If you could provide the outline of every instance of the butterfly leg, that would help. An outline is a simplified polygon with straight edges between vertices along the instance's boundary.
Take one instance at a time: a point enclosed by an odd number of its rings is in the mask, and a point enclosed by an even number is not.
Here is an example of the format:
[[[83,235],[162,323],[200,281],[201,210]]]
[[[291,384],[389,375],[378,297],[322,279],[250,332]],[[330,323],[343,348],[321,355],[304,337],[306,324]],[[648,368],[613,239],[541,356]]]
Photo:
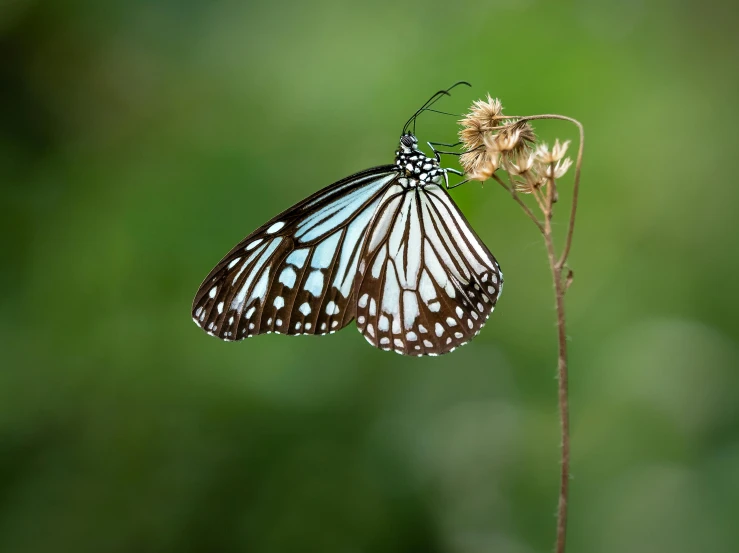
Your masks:
[[[448,175],[449,172],[460,176],[464,176],[464,173],[452,168],[444,168],[444,174],[445,186],[447,190],[452,189],[464,184],[470,180],[466,179],[462,181],[452,185],[449,184]]]
[[[437,161],[440,161],[440,155],[443,154],[454,155],[459,156],[462,154],[459,152],[453,152],[438,150],[434,146],[455,147],[461,144],[461,142],[453,143],[455,144],[437,142],[433,142],[429,141],[427,143],[431,149]]]

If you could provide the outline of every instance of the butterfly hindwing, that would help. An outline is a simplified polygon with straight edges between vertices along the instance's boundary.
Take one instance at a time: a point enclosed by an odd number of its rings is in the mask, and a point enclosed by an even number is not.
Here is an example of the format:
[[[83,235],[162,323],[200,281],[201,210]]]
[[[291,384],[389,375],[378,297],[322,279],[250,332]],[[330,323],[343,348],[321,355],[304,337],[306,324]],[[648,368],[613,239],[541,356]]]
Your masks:
[[[366,233],[385,191],[398,176],[394,166],[381,166],[346,178],[318,192],[277,216],[245,238],[224,257],[205,279],[197,292],[192,309],[193,320],[210,334],[225,340],[239,340],[253,335],[274,332],[289,334],[324,334],[345,327],[354,317],[356,303],[353,299],[355,274]]]
[[[467,342],[479,332],[493,309],[502,289],[503,277],[496,260],[476,235],[445,190],[436,184],[404,189],[398,184],[389,188],[386,192],[365,242],[355,288],[357,325],[360,331],[373,346],[407,355],[436,355],[446,353]]]

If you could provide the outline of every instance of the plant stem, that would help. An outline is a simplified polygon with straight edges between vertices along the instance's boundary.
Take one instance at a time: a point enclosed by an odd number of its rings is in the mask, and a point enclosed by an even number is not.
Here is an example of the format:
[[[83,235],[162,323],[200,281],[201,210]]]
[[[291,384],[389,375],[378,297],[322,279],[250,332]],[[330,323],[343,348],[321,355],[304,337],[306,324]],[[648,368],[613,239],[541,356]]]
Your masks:
[[[543,226],[536,217],[522,200],[515,190],[513,186],[510,187],[503,182],[495,173],[491,176],[506,190],[507,190],[514,200],[516,201],[526,214],[534,223],[541,232],[544,233],[544,228]]]
[[[557,512],[557,523],[555,553],[565,553],[568,509],[570,448],[567,354],[566,325],[564,302],[564,283],[562,279],[562,268],[559,264],[556,257],[551,230],[551,212],[552,205],[548,202],[549,207],[545,219],[545,231],[544,236],[554,285],[558,333],[558,365],[557,369],[558,385],[558,398],[561,432],[561,465],[559,498]],[[551,182],[549,188],[551,201],[551,195],[554,188]]]
[[[561,278],[561,268],[556,267],[554,273],[556,281],[555,288],[557,311],[558,339],[558,395],[562,441],[561,446],[561,472],[557,522],[556,553],[565,553],[567,523],[570,469],[570,440],[569,417],[568,386],[567,347],[565,321],[563,284]]]

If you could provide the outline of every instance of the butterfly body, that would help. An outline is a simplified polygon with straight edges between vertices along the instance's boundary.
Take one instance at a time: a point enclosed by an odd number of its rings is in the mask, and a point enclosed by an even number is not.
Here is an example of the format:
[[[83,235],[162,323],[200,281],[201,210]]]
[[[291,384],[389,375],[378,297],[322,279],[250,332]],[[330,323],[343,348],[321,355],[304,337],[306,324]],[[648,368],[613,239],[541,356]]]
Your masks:
[[[416,136],[406,132],[401,137],[394,164],[372,168],[338,181],[290,208],[260,227],[232,249],[204,280],[193,302],[193,321],[211,335],[230,341],[272,332],[293,335],[334,333],[356,318],[358,329],[373,346],[407,355],[436,355],[453,351],[480,331],[501,293],[503,278],[496,260],[471,229],[443,186],[447,173],[436,158],[427,156],[418,148]]]
[[[422,151],[418,149],[416,137],[411,134],[405,134],[401,137],[400,144],[400,148],[395,153],[395,165],[405,174],[405,179],[401,179],[401,184],[405,187],[412,188],[429,183],[440,184],[445,174],[445,170],[440,167],[438,159],[426,156]]]

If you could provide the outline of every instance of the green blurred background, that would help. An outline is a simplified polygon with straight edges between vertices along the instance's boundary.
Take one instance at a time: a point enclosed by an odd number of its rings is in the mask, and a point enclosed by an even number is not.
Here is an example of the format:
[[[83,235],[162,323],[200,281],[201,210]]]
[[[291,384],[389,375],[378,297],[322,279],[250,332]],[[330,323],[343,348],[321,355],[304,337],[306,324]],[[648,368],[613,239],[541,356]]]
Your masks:
[[[292,203],[352,172],[391,161],[403,122],[431,93],[461,78],[474,83],[438,106],[459,113],[488,91],[502,99],[509,114],[564,113],[584,122],[587,139],[581,206],[571,260],[577,278],[568,295],[573,449],[570,552],[731,552],[739,550],[739,362],[736,135],[739,41],[736,10],[729,2],[409,1],[405,2],[67,1],[6,0],[0,4],[0,147],[2,269],[0,403],[0,552],[151,552],[252,551],[526,553],[552,550],[559,465],[555,369],[556,344],[551,283],[541,238],[511,200],[495,184],[469,184],[452,194],[504,268],[506,292],[481,335],[458,352],[438,358],[405,358],[375,350],[352,328],[324,338],[265,336],[232,345],[207,337],[190,319],[191,300],[205,273],[241,238]],[[427,113],[418,124],[421,140],[454,141],[454,118]],[[536,127],[545,138],[576,138],[565,124],[546,122]]]

